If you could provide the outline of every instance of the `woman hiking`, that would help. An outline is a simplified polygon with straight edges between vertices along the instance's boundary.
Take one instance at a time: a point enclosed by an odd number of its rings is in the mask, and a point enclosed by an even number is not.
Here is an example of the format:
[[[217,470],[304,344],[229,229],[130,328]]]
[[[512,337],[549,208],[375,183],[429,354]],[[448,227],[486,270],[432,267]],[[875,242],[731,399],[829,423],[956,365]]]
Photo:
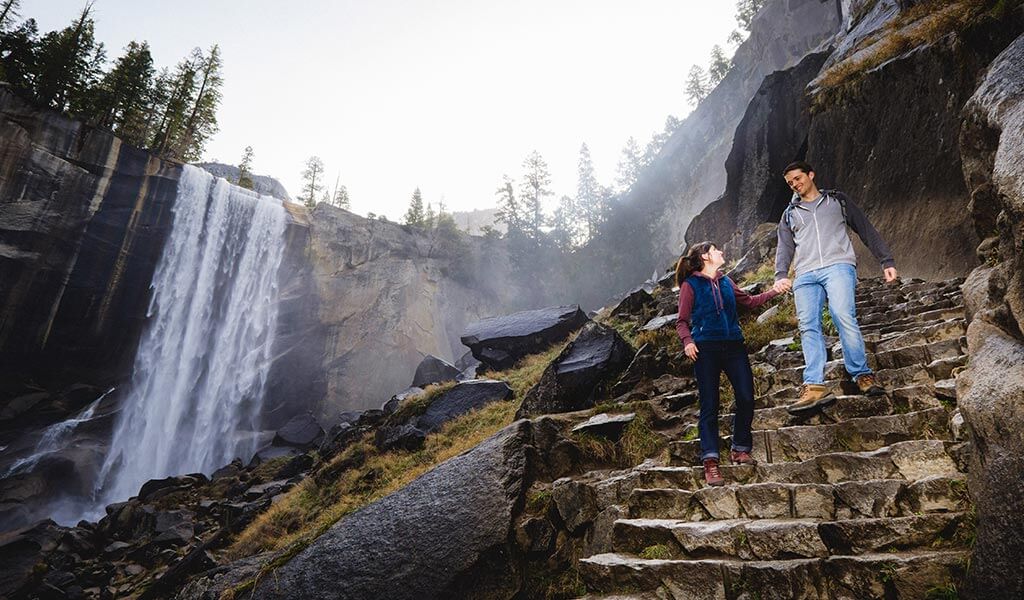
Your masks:
[[[737,304],[752,310],[787,290],[785,283],[777,283],[770,291],[752,296],[739,288],[719,270],[724,264],[723,252],[710,242],[701,242],[690,247],[687,253],[679,259],[676,269],[676,282],[680,290],[677,330],[684,346],[684,352],[694,363],[694,371],[698,386],[700,410],[698,427],[700,439],[701,459],[707,484],[713,486],[725,485],[719,467],[719,391],[720,373],[725,372],[734,390],[735,400],[730,458],[733,464],[757,464],[751,455],[753,444],[751,429],[754,400],[753,376],[737,313]]]

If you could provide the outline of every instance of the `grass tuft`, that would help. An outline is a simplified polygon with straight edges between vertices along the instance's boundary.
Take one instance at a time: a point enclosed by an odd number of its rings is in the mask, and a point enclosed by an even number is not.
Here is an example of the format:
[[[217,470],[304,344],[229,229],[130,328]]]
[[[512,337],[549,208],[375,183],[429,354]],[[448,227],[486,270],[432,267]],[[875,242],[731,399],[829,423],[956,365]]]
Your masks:
[[[640,558],[651,560],[667,560],[672,558],[672,554],[671,550],[668,546],[661,544],[656,544],[644,548],[640,553]]]

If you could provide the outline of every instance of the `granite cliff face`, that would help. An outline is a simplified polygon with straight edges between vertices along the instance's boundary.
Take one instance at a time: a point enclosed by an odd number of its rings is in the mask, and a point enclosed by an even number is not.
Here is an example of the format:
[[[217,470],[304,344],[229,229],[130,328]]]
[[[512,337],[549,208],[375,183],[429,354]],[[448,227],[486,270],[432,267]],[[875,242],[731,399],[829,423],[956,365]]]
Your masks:
[[[831,38],[840,28],[842,15],[835,0],[777,0],[767,2],[755,18],[750,36],[736,51],[732,70],[710,95],[701,102],[672,135],[650,167],[643,173],[624,201],[641,205],[655,216],[657,234],[652,249],[645,252],[645,258],[653,251],[655,261],[642,263],[644,272],[666,256],[676,255],[690,221],[723,193],[726,185],[726,171],[723,167],[732,148],[734,135],[748,105],[768,74],[795,66],[810,52]]]
[[[966,208],[970,196],[960,176],[962,159],[958,142],[962,121],[960,113],[992,60],[1021,30],[1020,18],[980,18],[931,40],[921,30],[929,19],[912,20],[902,16],[897,1],[853,2],[847,30],[836,37],[834,51],[808,57],[799,66],[769,76],[747,110],[726,165],[729,176],[725,194],[689,224],[687,242],[710,239],[728,243],[735,256],[744,249],[748,236],[760,222],[777,222],[791,195],[781,179],[781,169],[792,160],[806,160],[815,166],[818,187],[843,189],[862,207],[890,245],[903,275],[933,279],[963,276],[978,263],[973,251],[979,241]],[[877,276],[879,265],[857,238],[855,242],[862,276]],[[922,41],[894,54],[888,40],[900,36]]]
[[[968,584],[972,598],[1024,596],[1024,577],[1020,565],[1024,542],[1019,534],[1024,528],[1024,437],[1024,317],[1024,121],[1024,37],[1018,37],[990,66],[983,82],[964,109],[964,122],[959,141],[963,159],[963,174],[971,199],[967,208],[976,236],[983,240],[976,251],[982,264],[971,273],[963,287],[970,322],[966,336],[972,360],[957,382],[959,403],[974,443],[969,482],[970,493],[977,506],[978,522],[977,542]]]
[[[5,401],[31,391],[23,387],[30,382],[56,393],[65,385],[81,382],[102,386],[115,383],[129,368],[147,310],[150,280],[173,217],[171,213],[179,167],[121,143],[116,137],[30,106],[5,89],[0,89],[0,245],[0,362],[4,384],[2,404],[7,404],[9,418],[22,415]]]
[[[467,351],[458,338],[469,322],[521,308],[518,291],[509,288],[507,252],[501,242],[441,229],[425,232],[389,222],[370,220],[332,206],[320,205],[309,214],[310,230],[307,255],[318,304],[316,321],[323,344],[320,359],[326,392],[319,412],[327,418],[342,411],[380,407],[392,395],[408,387],[417,364],[428,354],[453,362]]]

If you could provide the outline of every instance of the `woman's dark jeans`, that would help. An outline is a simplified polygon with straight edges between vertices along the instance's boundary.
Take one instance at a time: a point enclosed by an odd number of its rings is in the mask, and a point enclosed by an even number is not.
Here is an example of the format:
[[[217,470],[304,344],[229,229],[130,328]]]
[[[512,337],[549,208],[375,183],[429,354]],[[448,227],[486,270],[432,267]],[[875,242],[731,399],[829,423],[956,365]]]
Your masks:
[[[699,351],[694,369],[699,391],[700,411],[698,427],[700,438],[701,460],[719,457],[719,392],[720,374],[724,371],[733,387],[735,400],[732,428],[732,450],[749,452],[753,449],[751,429],[754,399],[753,376],[747,351],[742,341],[707,341],[696,343]]]

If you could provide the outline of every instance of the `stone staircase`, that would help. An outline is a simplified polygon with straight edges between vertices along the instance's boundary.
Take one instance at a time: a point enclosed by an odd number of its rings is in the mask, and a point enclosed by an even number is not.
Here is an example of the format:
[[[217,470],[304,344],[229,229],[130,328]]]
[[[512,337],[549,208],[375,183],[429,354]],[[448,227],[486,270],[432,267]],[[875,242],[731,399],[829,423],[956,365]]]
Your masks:
[[[887,390],[886,396],[863,397],[845,377],[838,340],[833,340],[825,376],[839,395],[834,405],[798,419],[784,409],[797,396],[803,361],[801,353],[778,343],[752,356],[759,391],[753,420],[756,466],[722,464],[727,486],[706,487],[698,460],[698,439],[670,441],[668,461],[650,461],[627,471],[589,473],[571,484],[587,486],[598,507],[594,534],[577,566],[590,598],[809,599],[884,598],[951,598],[967,567],[974,530],[973,511],[966,491],[965,446],[952,422],[955,408],[954,370],[967,361],[960,279],[937,283],[914,281],[895,286],[862,280],[858,289],[858,314],[869,353],[869,361]],[[722,457],[727,457],[732,414],[721,415]],[[696,412],[689,410],[683,437],[692,437]]]

